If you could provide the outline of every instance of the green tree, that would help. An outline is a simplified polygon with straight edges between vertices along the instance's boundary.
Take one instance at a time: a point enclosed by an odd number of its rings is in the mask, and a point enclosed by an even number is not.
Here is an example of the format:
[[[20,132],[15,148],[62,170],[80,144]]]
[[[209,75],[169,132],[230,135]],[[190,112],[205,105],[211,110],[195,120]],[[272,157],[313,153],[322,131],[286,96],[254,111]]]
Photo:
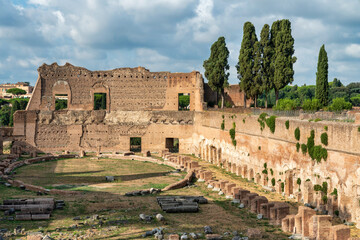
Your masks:
[[[188,110],[188,106],[190,105],[190,95],[179,95],[178,97],[179,103],[178,101],[179,106],[179,110]]]
[[[342,87],[343,85],[339,79],[335,78],[334,79],[332,83],[332,86],[330,87]]]
[[[10,115],[9,126],[13,126],[13,116],[16,111],[20,109],[20,105],[18,101],[14,100],[13,102],[12,100],[12,106]]]
[[[326,50],[324,45],[322,45],[319,52],[317,69],[316,78],[316,97],[324,107],[328,105],[329,92],[328,75],[328,59]]]
[[[212,44],[211,49],[211,53],[209,59],[204,61],[203,66],[205,70],[205,76],[208,80],[209,85],[212,90],[217,92],[221,94],[221,101],[222,103],[221,108],[225,107],[224,106],[224,88],[229,86],[228,82],[229,74],[227,71],[229,70],[228,58],[229,56],[229,51],[226,46],[225,38],[223,36],[218,38],[218,40]]]
[[[270,35],[270,26],[267,24],[265,24],[262,29],[260,36],[260,42],[262,53],[262,66],[261,70],[262,76],[262,90],[265,94],[265,107],[268,108],[268,95],[270,91],[274,88],[274,85],[271,76],[271,63],[272,53],[273,51],[271,46]]]
[[[18,95],[22,95],[26,94],[26,91],[18,88],[10,88],[12,89],[9,89],[5,92],[18,96]]]
[[[236,66],[239,80],[240,80],[240,88],[244,93],[244,105],[246,108],[246,100],[249,96],[253,95],[254,87],[254,79],[255,75],[254,70],[254,59],[255,51],[254,46],[257,41],[254,25],[250,22],[245,22],[243,29],[243,37],[239,57],[239,61]]]
[[[263,84],[262,79],[263,81],[262,64],[262,48],[260,42],[256,41],[254,45],[254,65],[253,72],[254,76],[252,86],[249,92],[249,97],[253,98],[255,103],[255,107],[257,107],[257,102],[258,96],[262,93],[263,89]]]
[[[293,65],[296,61],[296,57],[293,56],[294,52],[294,40],[291,34],[291,22],[287,19],[282,19],[284,20],[279,20],[273,23],[271,31],[271,39],[272,45],[274,49],[274,54],[272,58],[273,79],[275,92],[276,102],[277,103],[279,96],[279,90],[288,84],[293,82],[293,76],[294,74]]]
[[[10,122],[10,118],[11,108],[10,109],[9,105],[3,105],[0,110],[0,126],[8,126]]]

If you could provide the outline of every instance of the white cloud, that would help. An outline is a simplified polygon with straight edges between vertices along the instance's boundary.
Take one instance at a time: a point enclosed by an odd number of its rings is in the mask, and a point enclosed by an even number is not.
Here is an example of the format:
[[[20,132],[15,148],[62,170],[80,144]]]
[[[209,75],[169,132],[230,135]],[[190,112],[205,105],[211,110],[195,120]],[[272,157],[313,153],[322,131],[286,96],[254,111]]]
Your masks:
[[[352,44],[348,45],[345,49],[345,53],[350,56],[352,57],[359,58],[360,58],[360,44]]]
[[[50,2],[50,0],[29,0],[28,3],[31,4],[37,5],[48,6]]]
[[[137,50],[136,48],[136,53],[139,59],[143,59],[143,62],[152,63],[161,63],[165,62],[169,60],[169,58],[165,56],[160,54],[156,51],[151,49],[142,48],[138,48]]]
[[[219,34],[219,28],[215,19],[212,13],[214,5],[213,0],[200,0],[198,5],[195,10],[196,16],[181,23],[177,25],[177,34],[176,34],[178,38],[182,38],[184,39],[188,37],[188,33],[192,35],[194,41],[199,42],[208,42],[212,39]]]

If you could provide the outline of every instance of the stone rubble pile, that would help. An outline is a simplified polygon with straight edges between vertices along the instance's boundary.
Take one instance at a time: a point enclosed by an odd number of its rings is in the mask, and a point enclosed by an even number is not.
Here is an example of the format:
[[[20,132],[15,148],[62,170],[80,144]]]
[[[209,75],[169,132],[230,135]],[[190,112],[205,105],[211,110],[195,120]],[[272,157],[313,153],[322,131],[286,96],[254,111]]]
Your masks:
[[[207,199],[202,196],[160,196],[162,197],[157,197],[157,201],[163,211],[167,213],[181,213],[198,212],[199,210],[199,204],[205,204],[208,202]]]
[[[55,201],[53,198],[37,198],[33,199],[13,199],[3,200],[3,204],[0,206],[0,210],[5,211],[5,215],[10,215],[15,213],[16,215],[15,220],[46,220],[50,218],[51,214],[54,209],[62,209],[64,205],[64,201],[60,200]]]

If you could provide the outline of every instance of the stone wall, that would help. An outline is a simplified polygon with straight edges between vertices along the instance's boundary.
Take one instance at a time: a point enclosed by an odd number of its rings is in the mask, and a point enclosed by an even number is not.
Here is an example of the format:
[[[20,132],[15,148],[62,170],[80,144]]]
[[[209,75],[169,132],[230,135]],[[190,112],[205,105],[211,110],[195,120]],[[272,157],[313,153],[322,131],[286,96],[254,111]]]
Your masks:
[[[195,133],[192,141],[194,146],[192,152],[204,159],[225,167],[230,170],[235,169],[243,176],[260,184],[272,187],[281,193],[281,185],[284,184],[284,191],[286,195],[334,214],[338,210],[341,218],[345,220],[360,223],[360,172],[359,168],[360,160],[360,133],[358,129],[359,125],[348,123],[330,122],[322,121],[317,123],[299,119],[281,117],[277,118],[275,132],[271,133],[267,125],[262,132],[256,115],[239,115],[215,112],[203,112],[195,114]],[[305,156],[301,151],[297,152],[296,143],[306,143],[312,129],[315,133],[315,145],[321,145],[320,134],[326,132],[328,136],[328,146],[322,146],[326,148],[328,155],[327,160],[318,163],[310,158],[308,152]],[[320,191],[314,191],[314,184],[322,185],[323,181],[327,183],[328,189],[326,194]],[[236,148],[233,144],[228,130],[233,127],[234,122],[236,126]],[[295,140],[294,131],[298,126],[300,130],[300,141]],[[222,116],[224,114],[225,130],[221,130]],[[289,119],[289,129],[285,128],[285,123]],[[275,178],[275,187],[271,182],[271,178]],[[336,187],[337,196],[331,194]],[[328,201],[323,201],[325,194]],[[302,182],[298,186],[298,178]],[[326,125],[328,130],[324,130]],[[266,162],[266,170],[264,165]]]
[[[178,110],[178,93],[185,93],[190,94],[190,110],[202,111],[203,107],[203,79],[200,73],[195,71],[188,73],[152,72],[142,67],[132,68],[119,68],[107,71],[91,71],[81,67],[77,67],[67,63],[63,67],[54,63],[50,65],[43,64],[38,70],[39,76],[32,98],[26,110],[55,110],[55,95],[66,94],[68,98],[68,110],[94,110],[94,93],[106,93],[106,107],[107,111],[126,110]]]

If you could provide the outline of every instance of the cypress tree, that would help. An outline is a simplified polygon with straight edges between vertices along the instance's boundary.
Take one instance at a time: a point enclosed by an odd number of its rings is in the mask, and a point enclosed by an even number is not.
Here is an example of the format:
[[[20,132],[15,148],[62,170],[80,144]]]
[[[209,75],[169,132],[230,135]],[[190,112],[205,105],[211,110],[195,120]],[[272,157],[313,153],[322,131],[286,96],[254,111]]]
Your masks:
[[[250,92],[249,96],[254,99],[255,105],[256,108],[257,106],[257,100],[258,96],[262,91],[263,86],[262,85],[262,50],[260,42],[256,41],[254,45],[254,63],[253,72],[254,76],[252,85],[253,85],[250,90]]]
[[[326,50],[324,45],[322,45],[319,52],[317,69],[316,78],[316,90],[315,95],[316,97],[323,106],[327,106],[328,104],[329,93],[328,74],[328,59]]]
[[[270,38],[270,26],[267,24],[265,24],[262,29],[260,36],[260,42],[262,54],[262,65],[261,69],[262,77],[262,90],[265,94],[265,106],[267,109],[268,105],[268,95],[270,91],[274,88],[274,85],[271,76],[272,76],[271,71],[271,64],[272,50]]]
[[[224,88],[229,86],[228,82],[229,74],[227,72],[229,69],[228,59],[229,55],[229,51],[226,46],[225,38],[223,36],[218,38],[218,40],[212,44],[211,49],[211,53],[209,59],[204,61],[203,66],[205,70],[205,76],[208,80],[208,83],[211,89],[221,94],[221,108],[225,107],[224,106]]]
[[[20,109],[20,105],[18,101],[17,100],[13,100],[12,102],[12,106],[10,116],[9,126],[13,126],[13,116],[16,111]]]
[[[244,105],[246,108],[246,100],[249,96],[253,95],[253,86],[254,88],[253,80],[255,76],[254,71],[254,59],[255,51],[254,46],[257,41],[257,38],[255,33],[255,29],[254,25],[250,22],[245,22],[243,29],[243,37],[240,50],[239,57],[239,61],[236,66],[238,75],[240,88],[244,93]]]
[[[101,109],[107,110],[106,109],[106,93],[102,93],[101,96]]]
[[[293,76],[294,74],[293,65],[296,61],[296,57],[293,57],[294,51],[294,40],[291,34],[291,22],[287,19],[282,19],[284,20],[274,22],[271,31],[272,35],[271,37],[272,41],[272,45],[274,48],[274,55],[272,56],[273,72],[273,80],[275,91],[276,99],[276,103],[278,102],[279,90],[288,84],[293,82]]]

